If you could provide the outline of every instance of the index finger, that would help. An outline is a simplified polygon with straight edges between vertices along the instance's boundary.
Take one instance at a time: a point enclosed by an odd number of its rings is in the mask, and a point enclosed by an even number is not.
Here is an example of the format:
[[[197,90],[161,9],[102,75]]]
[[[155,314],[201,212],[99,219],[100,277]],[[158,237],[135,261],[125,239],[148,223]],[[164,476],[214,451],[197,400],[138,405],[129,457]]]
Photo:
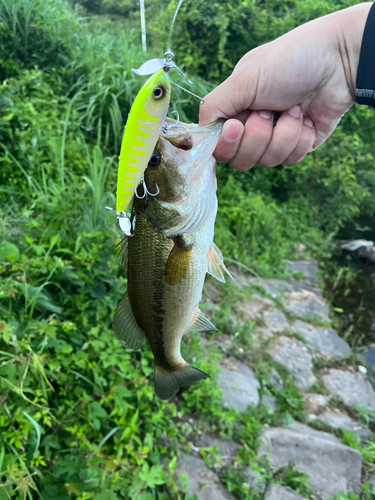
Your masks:
[[[199,125],[205,125],[219,118],[234,118],[242,111],[249,109],[254,99],[256,90],[255,79],[248,75],[245,70],[240,67],[227,79],[204,98],[204,104],[200,105],[199,121]]]

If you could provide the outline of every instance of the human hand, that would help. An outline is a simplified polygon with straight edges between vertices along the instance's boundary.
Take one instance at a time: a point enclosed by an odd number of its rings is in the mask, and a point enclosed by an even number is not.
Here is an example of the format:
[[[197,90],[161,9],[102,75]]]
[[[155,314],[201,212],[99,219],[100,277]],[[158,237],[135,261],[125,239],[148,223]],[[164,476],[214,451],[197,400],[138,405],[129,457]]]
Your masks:
[[[204,103],[200,109],[200,126],[219,118],[227,118],[218,144],[214,154],[218,161],[228,161],[239,170],[246,170],[258,163],[264,167],[273,167],[281,163],[292,164],[299,162],[306,154],[319,146],[330,136],[342,117],[355,102],[355,86],[362,36],[371,3],[364,3],[317,19],[299,27],[274,41],[250,51],[238,63],[230,77],[204,98]],[[275,111],[282,112],[274,128],[273,124]]]

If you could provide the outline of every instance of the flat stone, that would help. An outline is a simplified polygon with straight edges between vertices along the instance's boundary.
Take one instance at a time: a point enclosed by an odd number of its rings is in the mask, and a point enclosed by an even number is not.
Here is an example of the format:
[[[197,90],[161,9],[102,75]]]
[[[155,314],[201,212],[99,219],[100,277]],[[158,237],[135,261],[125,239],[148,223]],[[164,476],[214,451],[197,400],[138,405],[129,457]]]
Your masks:
[[[306,404],[304,408],[304,410],[308,413],[316,414],[317,413],[323,408],[328,405],[329,399],[329,397],[324,395],[311,393],[310,394],[306,394],[303,396],[303,400],[304,400]]]
[[[370,437],[371,432],[368,428],[361,425],[357,422],[347,415],[338,411],[326,410],[325,412],[317,417],[317,420],[335,429],[339,429],[343,427],[349,431],[356,433],[360,441],[364,441]]]
[[[284,305],[291,315],[306,318],[318,316],[325,320],[329,320],[329,309],[323,300],[314,293],[308,290],[304,290],[300,292],[290,292],[287,299],[284,304]]]
[[[360,452],[343,444],[334,436],[328,433],[314,430],[302,424],[276,428],[263,428],[260,437],[260,446],[258,450],[258,455],[270,455],[270,466],[275,467],[284,467],[293,462],[297,470],[308,475],[310,483],[317,493],[325,498],[336,495],[341,491],[346,492],[355,490],[359,487],[361,479],[362,456]]]
[[[186,490],[189,495],[197,495],[198,500],[212,500],[213,498],[216,500],[234,500],[232,495],[228,492],[220,482],[218,476],[207,467],[202,459],[182,453],[176,465],[175,472],[180,481],[183,474],[187,473]]]
[[[268,488],[266,493],[265,500],[304,500],[300,495],[290,488],[275,484],[270,484]]]
[[[278,310],[274,310],[276,311],[267,311],[263,313],[263,317],[267,327],[272,331],[279,331],[289,327],[289,326],[288,322],[283,312]]]
[[[251,488],[254,490],[259,490],[264,488],[265,482],[262,478],[262,476],[259,472],[255,471],[252,470],[250,466],[245,469],[244,473],[243,474],[245,481],[249,486]]]
[[[223,398],[222,401],[224,406],[237,409],[239,412],[243,412],[249,405],[257,405],[259,402],[259,398],[258,389],[260,385],[253,372],[247,365],[233,358],[229,358],[223,360],[220,366],[221,372],[218,376],[217,382],[223,394]]]
[[[274,342],[269,351],[270,356],[277,362],[281,364],[289,370],[297,387],[302,388],[308,388],[317,380],[313,374],[312,356],[305,344],[297,340],[282,336]]]
[[[323,295],[319,287],[318,286],[306,281],[300,281],[292,277],[289,280],[289,282],[293,291],[299,292],[308,291],[313,292],[318,298],[322,300],[323,299]]]
[[[328,432],[324,431],[317,430],[305,424],[296,421],[291,425],[285,427],[301,434],[302,434],[317,438],[324,439],[332,442],[341,444],[341,441],[335,435]]]
[[[318,268],[316,263],[309,261],[286,261],[285,264],[288,270],[295,274],[297,273],[301,273],[304,279],[311,283],[318,284],[317,273]]]
[[[274,298],[279,297],[287,291],[293,290],[291,286],[287,281],[276,279],[265,279],[261,278],[249,277],[248,281],[252,284],[261,286],[266,292]]]
[[[353,373],[342,370],[331,370],[328,374],[323,376],[323,381],[328,390],[335,396],[344,402],[347,406],[354,406],[356,403],[364,405],[369,410],[375,411],[375,392],[371,384],[362,373]]]
[[[203,448],[207,448],[216,447],[216,452],[220,454],[224,458],[231,458],[235,457],[238,451],[239,445],[233,441],[229,439],[222,439],[216,436],[211,436],[203,433],[193,440],[193,442],[196,447]]]
[[[351,352],[350,348],[346,341],[339,336],[335,330],[326,328],[318,328],[308,323],[298,320],[292,325],[293,330],[297,333],[303,336],[305,340],[311,344],[315,349],[325,356],[331,358],[335,357],[339,358],[349,356]]]
[[[243,304],[239,305],[237,309],[242,316],[244,320],[250,320],[254,321],[261,318],[263,309],[269,306],[274,306],[273,301],[267,298],[262,297],[257,294],[253,294],[251,299],[246,300]]]
[[[359,250],[360,248],[367,247],[374,247],[374,242],[369,240],[359,239],[357,240],[353,240],[341,245],[341,249],[353,252]]]
[[[277,412],[278,409],[277,400],[274,396],[268,395],[263,395],[261,401],[268,409],[273,411],[274,413]]]

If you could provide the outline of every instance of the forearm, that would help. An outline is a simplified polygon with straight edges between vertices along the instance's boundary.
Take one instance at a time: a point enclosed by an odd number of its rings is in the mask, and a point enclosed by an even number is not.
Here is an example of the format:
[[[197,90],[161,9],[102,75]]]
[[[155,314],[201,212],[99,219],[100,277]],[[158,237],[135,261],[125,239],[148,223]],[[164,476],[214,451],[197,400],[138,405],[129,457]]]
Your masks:
[[[362,3],[335,13],[330,16],[334,31],[337,33],[337,49],[341,59],[347,84],[354,103],[355,97],[357,74],[363,34],[367,19],[372,3]]]

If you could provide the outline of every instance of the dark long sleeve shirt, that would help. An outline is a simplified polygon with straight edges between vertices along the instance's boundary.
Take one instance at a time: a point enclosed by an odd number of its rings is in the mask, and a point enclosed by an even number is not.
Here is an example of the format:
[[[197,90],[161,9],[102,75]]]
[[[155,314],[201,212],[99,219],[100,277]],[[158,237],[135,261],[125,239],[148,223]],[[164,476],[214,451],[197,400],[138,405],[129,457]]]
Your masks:
[[[356,85],[356,102],[359,104],[367,105],[375,108],[375,2],[371,8],[367,20],[363,36],[360,54]]]

